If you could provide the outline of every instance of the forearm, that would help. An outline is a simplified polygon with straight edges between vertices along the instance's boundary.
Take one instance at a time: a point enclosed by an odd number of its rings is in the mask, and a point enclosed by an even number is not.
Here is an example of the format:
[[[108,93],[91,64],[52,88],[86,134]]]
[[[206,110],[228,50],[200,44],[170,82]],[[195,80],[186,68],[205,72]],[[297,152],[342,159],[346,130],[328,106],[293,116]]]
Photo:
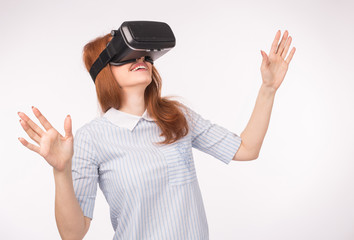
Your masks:
[[[75,195],[73,185],[72,178],[71,169],[64,172],[56,172],[53,168],[53,172],[55,179],[55,215],[58,229],[62,239],[82,239],[86,233],[85,230],[85,221],[83,213],[81,208]]]
[[[275,91],[273,91],[263,85],[262,85],[259,91],[253,111],[249,121],[245,129],[241,134],[242,143],[247,150],[251,152],[258,157],[264,138],[268,128],[272,109],[273,104],[275,96]]]

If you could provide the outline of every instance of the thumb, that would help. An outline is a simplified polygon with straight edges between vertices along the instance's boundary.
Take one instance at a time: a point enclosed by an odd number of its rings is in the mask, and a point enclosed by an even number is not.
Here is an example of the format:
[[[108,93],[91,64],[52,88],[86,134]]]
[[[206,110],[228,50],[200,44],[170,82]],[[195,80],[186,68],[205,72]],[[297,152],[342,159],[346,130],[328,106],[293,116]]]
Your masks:
[[[64,121],[64,127],[65,133],[65,137],[72,137],[72,123],[70,115],[67,115],[67,116]]]
[[[261,49],[261,54],[263,58],[262,59],[261,67],[265,67],[268,63],[268,58],[267,54],[263,51]]]

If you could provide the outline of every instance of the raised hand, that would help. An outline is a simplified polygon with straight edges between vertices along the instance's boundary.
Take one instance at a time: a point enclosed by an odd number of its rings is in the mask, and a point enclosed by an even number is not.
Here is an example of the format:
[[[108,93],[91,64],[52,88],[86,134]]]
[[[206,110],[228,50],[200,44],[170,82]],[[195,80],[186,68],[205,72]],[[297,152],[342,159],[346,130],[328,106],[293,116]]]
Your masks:
[[[262,58],[263,56],[261,67],[261,73],[264,86],[269,87],[272,91],[276,91],[281,84],[286,74],[288,67],[296,49],[294,46],[285,60],[287,54],[292,40],[290,35],[288,39],[288,30],[285,31],[281,41],[278,46],[278,44],[281,34],[280,30],[278,30],[272,44],[269,56],[263,51],[261,49]]]
[[[36,107],[32,107],[33,112],[43,126],[45,130],[43,130],[36,124],[25,114],[22,112],[17,112],[20,117],[20,123],[23,128],[31,139],[35,141],[39,146],[30,143],[23,138],[19,138],[19,140],[24,146],[33,151],[41,155],[55,170],[60,171],[71,169],[71,162],[73,154],[73,146],[72,123],[69,114],[64,121],[65,137],[60,134],[48,121],[41,113]]]

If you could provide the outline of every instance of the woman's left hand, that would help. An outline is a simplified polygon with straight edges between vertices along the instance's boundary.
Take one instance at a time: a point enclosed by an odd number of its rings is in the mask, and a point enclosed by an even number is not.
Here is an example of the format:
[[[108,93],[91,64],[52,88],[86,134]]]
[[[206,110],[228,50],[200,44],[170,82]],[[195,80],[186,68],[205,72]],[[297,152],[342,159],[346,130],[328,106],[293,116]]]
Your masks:
[[[263,85],[268,88],[275,92],[281,84],[285,76],[288,69],[289,64],[295,52],[295,48],[294,46],[285,60],[285,58],[288,52],[291,43],[292,37],[291,39],[290,35],[288,39],[288,31],[286,30],[281,41],[278,46],[281,33],[279,29],[272,44],[271,49],[268,57],[264,51],[260,50],[263,57],[262,61],[261,68],[260,67],[263,83]]]

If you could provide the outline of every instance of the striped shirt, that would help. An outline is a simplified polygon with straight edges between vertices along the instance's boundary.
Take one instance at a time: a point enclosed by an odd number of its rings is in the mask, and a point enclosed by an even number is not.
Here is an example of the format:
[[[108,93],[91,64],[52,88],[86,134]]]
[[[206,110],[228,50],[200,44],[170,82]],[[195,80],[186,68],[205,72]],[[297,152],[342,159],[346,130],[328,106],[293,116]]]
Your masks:
[[[97,117],[84,125],[76,131],[74,142],[74,153],[72,163],[72,172],[74,191],[84,215],[92,219],[98,183],[109,205],[111,222],[115,233],[113,239],[150,239],[189,240],[196,239],[200,240],[209,239],[209,231],[201,193],[198,183],[192,152],[192,147],[211,155],[227,164],[231,161],[241,143],[241,138],[232,132],[203,118],[187,106],[187,112],[182,109],[189,126],[189,134],[174,143],[166,145],[154,145],[165,138],[160,136],[162,132],[146,110],[142,116],[133,115],[111,108],[102,117]]]

